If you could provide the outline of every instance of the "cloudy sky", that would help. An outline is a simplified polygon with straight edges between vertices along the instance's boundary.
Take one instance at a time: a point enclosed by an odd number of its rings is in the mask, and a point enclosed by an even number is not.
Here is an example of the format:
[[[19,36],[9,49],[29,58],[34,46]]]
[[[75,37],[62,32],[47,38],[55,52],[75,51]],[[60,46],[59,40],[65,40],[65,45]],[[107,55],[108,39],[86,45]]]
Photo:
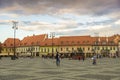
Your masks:
[[[116,34],[120,34],[120,0],[0,0],[0,42],[3,42],[5,39],[14,37],[13,36],[13,32],[12,25],[13,27],[12,21],[18,21],[18,29],[16,33],[16,37],[20,39],[24,39],[22,38],[29,35],[37,34],[36,35],[45,33],[50,34],[50,32],[55,32],[56,36],[75,35],[90,35],[95,36],[96,34],[94,33],[99,33],[96,35],[103,36],[108,36]]]

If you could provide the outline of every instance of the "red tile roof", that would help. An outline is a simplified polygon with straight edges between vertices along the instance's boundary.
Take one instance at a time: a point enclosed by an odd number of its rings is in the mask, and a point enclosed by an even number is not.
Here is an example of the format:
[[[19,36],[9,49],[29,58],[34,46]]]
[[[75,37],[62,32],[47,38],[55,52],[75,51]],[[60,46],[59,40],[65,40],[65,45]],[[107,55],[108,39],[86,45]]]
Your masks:
[[[93,40],[92,39],[90,36],[67,36],[63,37],[60,37],[59,42],[60,45],[91,45]]]
[[[41,46],[51,46],[53,42],[53,46],[56,45],[60,45],[58,44],[59,42],[59,38],[55,38],[51,39],[47,38],[47,39],[43,41],[45,42],[42,42]]]
[[[95,45],[96,42],[100,44],[98,45],[103,45],[103,43],[105,42],[106,44],[104,44],[105,46],[107,43],[108,46],[110,44],[113,43],[113,45],[117,45],[118,43],[119,40],[120,42],[120,35],[116,35],[108,37],[92,37],[87,35],[85,36],[62,36],[58,38],[52,38],[54,39],[48,38],[48,35],[46,34],[42,34],[40,35],[36,35],[24,37],[24,39],[20,41],[19,39],[16,39],[16,46],[36,46],[34,45],[43,46],[51,46],[52,44],[52,39],[53,41],[53,45],[56,46],[54,45],[58,46],[56,45],[64,46],[68,46],[77,45],[75,46],[82,45],[87,45],[87,46],[91,45]],[[12,38],[8,38],[3,44],[4,46],[9,47],[13,47],[14,45],[14,39]]]
[[[47,34],[43,34],[41,35],[37,35],[29,36],[25,37],[22,41],[21,39],[21,43],[20,46],[28,46],[39,45],[46,39],[48,35]]]
[[[14,47],[14,38],[9,38],[5,40],[3,44],[3,47]],[[16,48],[18,45],[19,47],[20,41],[19,39],[15,39],[15,44]]]

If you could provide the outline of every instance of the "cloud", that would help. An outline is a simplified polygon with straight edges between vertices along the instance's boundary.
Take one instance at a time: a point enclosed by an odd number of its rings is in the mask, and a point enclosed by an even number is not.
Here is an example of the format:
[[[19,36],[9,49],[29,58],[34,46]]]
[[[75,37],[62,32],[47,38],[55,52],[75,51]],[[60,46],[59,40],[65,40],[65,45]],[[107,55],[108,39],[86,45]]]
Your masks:
[[[108,24],[112,24],[118,20],[119,19],[111,19],[107,20],[97,21],[86,22],[85,24],[89,26],[101,25],[105,25],[104,26]]]
[[[110,34],[118,32],[119,34],[119,30],[120,30],[118,26],[120,22],[119,20],[120,18],[120,0],[0,0],[0,16],[8,16],[11,18],[15,18],[19,17],[20,19],[24,14],[24,16],[37,15],[48,15],[54,17],[58,17],[56,18],[60,20],[58,21],[51,21],[47,22],[46,20],[44,21],[34,21],[30,19],[30,22],[26,17],[26,21],[19,21],[19,29],[27,31],[39,31],[41,32],[46,31],[51,31],[56,32],[62,34],[69,34],[73,35],[73,34],[77,35],[82,34],[93,34],[93,33],[98,31],[101,34],[106,34],[107,32],[111,32]],[[85,15],[90,16],[86,18],[91,18],[95,17],[97,18],[93,20],[95,21],[88,20],[83,17],[81,17]],[[1,25],[9,23],[5,21],[6,20],[1,20],[0,23]],[[107,17],[107,19],[103,20],[104,19],[99,20],[101,16]]]
[[[9,20],[0,20],[0,25],[7,25],[12,21]]]
[[[118,12],[120,9],[120,1],[118,0],[0,0],[0,6],[1,12],[15,13],[18,14],[43,14],[56,15],[68,13],[77,14],[82,15],[80,14],[95,15],[103,15],[112,13],[117,11]],[[115,14],[117,15],[119,14]]]
[[[120,30],[119,32],[120,28],[120,27],[116,26],[115,27],[109,26],[105,27],[102,27],[98,29],[90,29],[92,30],[88,29],[79,29],[68,31],[59,32],[56,34],[61,35],[69,35],[69,36],[73,35],[74,37],[74,35],[78,36],[83,35],[81,36],[86,35],[96,36],[95,33],[98,33],[100,37],[101,36],[110,36],[116,34],[120,34]],[[97,26],[96,25],[96,27],[97,27]]]
[[[62,20],[56,23],[54,23],[39,21],[32,21],[34,22],[28,21],[23,21],[19,23],[23,25],[18,26],[20,27],[18,28],[24,30],[29,31],[33,31],[40,30],[38,31],[43,30],[49,30],[47,29],[54,31],[64,31],[73,29],[78,27],[77,22],[70,20],[69,21],[67,20],[68,21]]]
[[[119,20],[115,22],[115,24],[120,26],[120,18]]]

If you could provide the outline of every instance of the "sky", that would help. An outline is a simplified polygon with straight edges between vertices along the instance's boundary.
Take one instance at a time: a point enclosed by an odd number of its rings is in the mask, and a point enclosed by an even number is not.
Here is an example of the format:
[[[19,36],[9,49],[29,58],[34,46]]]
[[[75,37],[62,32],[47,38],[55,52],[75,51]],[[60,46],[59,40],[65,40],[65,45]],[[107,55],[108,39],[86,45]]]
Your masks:
[[[24,37],[28,36],[32,36],[33,34],[37,35],[42,34],[46,34],[50,35],[51,32],[54,32],[56,37],[59,36],[79,36],[83,35],[100,36],[110,36],[116,34],[120,34],[120,0],[0,0],[0,42],[4,42],[7,38],[13,38],[14,36],[14,29],[12,29],[13,25],[12,21],[16,21],[18,22],[17,26],[18,28],[16,31],[16,38],[19,38],[21,41]]]

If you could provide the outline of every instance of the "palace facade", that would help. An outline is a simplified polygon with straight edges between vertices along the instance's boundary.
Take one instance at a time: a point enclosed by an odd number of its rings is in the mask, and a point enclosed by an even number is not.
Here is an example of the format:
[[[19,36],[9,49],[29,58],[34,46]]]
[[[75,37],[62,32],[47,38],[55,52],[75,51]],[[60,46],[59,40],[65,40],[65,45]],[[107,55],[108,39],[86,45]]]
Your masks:
[[[120,50],[120,35],[115,35],[107,37],[93,37],[88,35],[84,36],[62,36],[58,38],[54,37],[55,38],[48,38],[48,35],[46,34],[42,34],[40,35],[36,35],[24,37],[24,39],[23,40],[15,39],[15,47],[14,44],[14,38],[9,38],[4,41],[1,45],[1,51],[0,55],[7,56],[13,55],[15,49],[15,55],[20,56],[34,56],[51,55],[55,55],[58,51],[61,54],[66,55],[70,55],[72,53],[84,53],[85,58],[86,57],[90,57],[94,54],[100,55],[105,57],[107,56],[111,57],[115,56],[119,56]]]

